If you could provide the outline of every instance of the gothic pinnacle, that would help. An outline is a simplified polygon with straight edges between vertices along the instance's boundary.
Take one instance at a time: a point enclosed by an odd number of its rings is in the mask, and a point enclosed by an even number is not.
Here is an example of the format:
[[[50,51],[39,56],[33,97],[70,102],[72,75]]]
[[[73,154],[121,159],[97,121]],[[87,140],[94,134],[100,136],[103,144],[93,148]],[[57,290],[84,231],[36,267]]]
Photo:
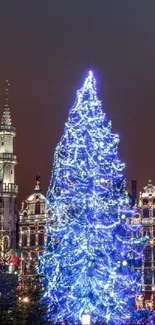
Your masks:
[[[8,101],[8,90],[10,85],[8,81],[9,80],[6,80],[5,87],[5,102],[3,114],[1,124],[2,125],[10,126],[11,124],[11,118],[9,106]]]

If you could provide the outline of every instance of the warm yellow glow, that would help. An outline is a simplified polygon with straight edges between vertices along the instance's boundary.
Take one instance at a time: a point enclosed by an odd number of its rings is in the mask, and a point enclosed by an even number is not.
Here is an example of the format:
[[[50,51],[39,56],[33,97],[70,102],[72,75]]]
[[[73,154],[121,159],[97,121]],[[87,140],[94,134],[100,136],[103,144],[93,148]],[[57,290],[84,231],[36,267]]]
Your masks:
[[[29,302],[29,298],[28,297],[24,297],[23,300],[24,303],[28,303]]]

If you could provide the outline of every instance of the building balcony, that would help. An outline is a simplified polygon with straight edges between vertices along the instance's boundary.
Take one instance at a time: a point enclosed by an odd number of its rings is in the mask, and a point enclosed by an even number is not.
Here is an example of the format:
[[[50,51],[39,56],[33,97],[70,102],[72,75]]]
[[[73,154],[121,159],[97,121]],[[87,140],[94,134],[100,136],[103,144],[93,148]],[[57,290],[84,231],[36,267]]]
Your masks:
[[[10,162],[11,164],[11,162],[15,164],[17,161],[17,156],[15,154],[11,153],[0,153],[0,163]]]
[[[37,215],[35,214],[19,214],[19,218],[20,218],[19,222],[23,224],[27,223],[29,224],[33,224],[37,222],[40,224],[38,225],[44,225],[46,221],[46,214],[44,213],[42,214]]]
[[[14,195],[18,193],[18,185],[14,184],[15,183],[11,183],[5,184],[7,183],[1,183],[0,186],[0,194],[14,194]]]
[[[12,134],[14,137],[16,134],[16,128],[14,126],[10,125],[5,125],[1,124],[0,127],[0,133],[8,134]]]

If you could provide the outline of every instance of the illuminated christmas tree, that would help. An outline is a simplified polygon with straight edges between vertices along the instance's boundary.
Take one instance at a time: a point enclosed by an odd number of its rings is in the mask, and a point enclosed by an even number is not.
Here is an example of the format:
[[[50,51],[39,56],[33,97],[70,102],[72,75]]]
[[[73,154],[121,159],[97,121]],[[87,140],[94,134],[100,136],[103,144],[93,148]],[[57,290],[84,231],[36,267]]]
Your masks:
[[[65,125],[64,133],[56,148],[52,175],[47,195],[48,209],[47,232],[47,243],[45,253],[41,260],[41,269],[45,277],[46,292],[45,296],[48,306],[48,313],[45,317],[55,323],[66,321],[72,324],[79,324],[83,314],[90,314],[91,322],[99,322],[118,325],[130,318],[130,315],[134,308],[135,293],[140,291],[140,273],[134,271],[134,262],[142,257],[144,243],[139,235],[140,227],[131,225],[132,213],[128,208],[129,203],[126,191],[126,185],[123,173],[124,165],[118,158],[118,149],[119,135],[111,133],[111,122],[107,120],[105,113],[103,113],[101,103],[97,97],[96,82],[91,71],[89,73],[82,88],[77,93],[77,99],[70,111],[68,121]]]

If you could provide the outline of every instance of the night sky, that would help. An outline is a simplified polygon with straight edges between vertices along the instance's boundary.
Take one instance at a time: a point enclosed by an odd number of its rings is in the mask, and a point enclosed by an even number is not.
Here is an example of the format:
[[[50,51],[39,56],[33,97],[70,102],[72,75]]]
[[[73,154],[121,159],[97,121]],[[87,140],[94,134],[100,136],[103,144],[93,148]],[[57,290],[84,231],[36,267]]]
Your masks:
[[[99,90],[99,98],[103,100],[103,106],[108,118],[112,120],[113,131],[119,133],[121,140],[119,149],[121,159],[126,162],[126,175],[129,184],[132,179],[137,179],[140,189],[147,184],[149,177],[155,182],[155,17],[155,0],[43,0],[23,1],[17,0],[9,1],[3,0],[0,5],[0,114],[2,114],[4,101],[5,78],[11,82],[10,93],[10,101],[12,120],[17,129],[16,148],[18,159],[16,182],[20,188],[20,199],[25,199],[33,190],[36,172],[40,172],[42,180],[42,188],[46,192],[50,176],[53,160],[54,149],[63,131],[65,121],[67,120],[68,112],[74,101],[76,90],[81,87],[89,69],[94,70]]]

